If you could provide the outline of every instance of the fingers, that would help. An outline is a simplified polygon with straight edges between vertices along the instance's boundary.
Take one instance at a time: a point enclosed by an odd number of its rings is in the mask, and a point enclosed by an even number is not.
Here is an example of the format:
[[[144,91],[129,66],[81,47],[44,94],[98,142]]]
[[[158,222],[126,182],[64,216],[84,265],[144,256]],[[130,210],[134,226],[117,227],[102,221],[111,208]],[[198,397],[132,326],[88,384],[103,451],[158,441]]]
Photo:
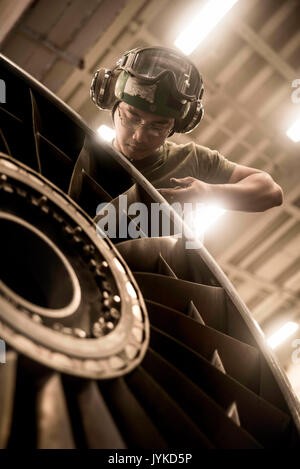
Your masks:
[[[165,188],[167,189],[158,189],[158,193],[159,192],[163,195],[175,196],[176,195],[181,194],[186,192],[186,188],[184,187],[180,187],[182,188],[171,189]]]
[[[162,196],[166,198],[167,200],[172,202],[175,200],[181,203],[183,203],[190,200],[193,195],[194,190],[193,187],[193,183],[195,182],[195,178],[191,177],[186,177],[184,178],[170,178],[170,182],[177,184],[177,186],[172,188],[164,188],[158,189]]]
[[[189,201],[190,197],[189,196],[189,191],[190,190],[185,187],[183,187],[179,189],[160,189],[159,191],[161,194],[169,203],[178,202],[181,204],[185,203],[185,202]]]
[[[191,185],[194,181],[195,179],[192,177],[186,177],[184,178],[171,178],[170,181],[178,184],[185,187]]]

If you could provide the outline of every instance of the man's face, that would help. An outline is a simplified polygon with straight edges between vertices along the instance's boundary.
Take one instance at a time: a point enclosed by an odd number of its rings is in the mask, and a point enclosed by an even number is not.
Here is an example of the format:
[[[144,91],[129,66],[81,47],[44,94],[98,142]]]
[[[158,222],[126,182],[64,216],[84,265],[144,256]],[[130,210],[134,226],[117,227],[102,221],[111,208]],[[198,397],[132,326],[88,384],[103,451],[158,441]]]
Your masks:
[[[163,144],[170,131],[174,125],[174,118],[170,118],[157,115],[142,111],[122,101],[118,106],[114,114],[114,121],[116,132],[116,136],[114,144],[117,150],[121,152],[130,159],[138,160],[151,155]]]

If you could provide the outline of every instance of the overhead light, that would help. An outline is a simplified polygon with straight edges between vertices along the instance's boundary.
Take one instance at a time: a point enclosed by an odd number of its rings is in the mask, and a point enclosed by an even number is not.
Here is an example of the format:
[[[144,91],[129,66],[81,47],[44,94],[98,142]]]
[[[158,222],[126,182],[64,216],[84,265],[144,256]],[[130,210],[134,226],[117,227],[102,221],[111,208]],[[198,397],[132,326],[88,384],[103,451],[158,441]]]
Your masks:
[[[174,43],[184,54],[189,55],[220,21],[225,14],[229,11],[238,0],[210,0],[199,12],[194,15],[190,23],[177,38]]]
[[[295,332],[299,327],[298,323],[292,322],[288,322],[283,326],[268,339],[267,341],[271,348],[274,349],[287,338]]]
[[[200,239],[207,230],[225,213],[225,210],[217,206],[203,204],[201,207],[198,203],[197,206],[196,211],[192,210],[188,214],[184,214],[184,219],[191,228],[196,239]]]
[[[294,122],[294,123],[287,131],[286,133],[289,138],[293,141],[295,142],[299,142],[300,140],[300,118]]]
[[[108,142],[110,142],[114,139],[115,135],[115,130],[110,127],[105,125],[101,125],[97,130],[98,133],[100,137],[104,140]]]

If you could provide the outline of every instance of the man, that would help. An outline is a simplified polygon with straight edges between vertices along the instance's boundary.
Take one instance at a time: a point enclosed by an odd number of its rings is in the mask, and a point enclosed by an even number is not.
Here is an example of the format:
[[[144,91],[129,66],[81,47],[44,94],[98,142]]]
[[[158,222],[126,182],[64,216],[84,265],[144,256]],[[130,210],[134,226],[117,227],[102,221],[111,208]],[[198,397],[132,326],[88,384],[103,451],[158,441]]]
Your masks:
[[[266,172],[234,163],[229,161],[217,152],[193,143],[178,145],[167,141],[167,137],[176,132],[185,133],[191,131],[201,120],[203,113],[201,98],[203,94],[202,78],[193,64],[184,56],[174,50],[160,47],[137,49],[124,53],[112,71],[101,69],[95,75],[91,90],[92,99],[102,109],[111,109],[117,136],[113,142],[114,147],[129,159],[142,173],[169,201],[216,203],[226,209],[253,212],[263,211],[281,204],[283,199],[282,190]]]

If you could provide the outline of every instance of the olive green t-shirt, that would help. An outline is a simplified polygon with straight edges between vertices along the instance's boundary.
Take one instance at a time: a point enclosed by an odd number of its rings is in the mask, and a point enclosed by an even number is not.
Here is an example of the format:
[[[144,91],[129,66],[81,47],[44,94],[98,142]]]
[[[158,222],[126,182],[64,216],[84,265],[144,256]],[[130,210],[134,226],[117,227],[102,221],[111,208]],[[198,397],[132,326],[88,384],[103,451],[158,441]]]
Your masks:
[[[217,184],[227,183],[235,167],[235,163],[231,162],[218,152],[192,142],[178,145],[173,142],[167,141],[162,146],[155,154],[140,160],[132,161],[135,167],[157,188],[164,188],[173,186],[174,184],[170,183],[170,178],[182,178],[190,176],[201,180],[208,183]]]

